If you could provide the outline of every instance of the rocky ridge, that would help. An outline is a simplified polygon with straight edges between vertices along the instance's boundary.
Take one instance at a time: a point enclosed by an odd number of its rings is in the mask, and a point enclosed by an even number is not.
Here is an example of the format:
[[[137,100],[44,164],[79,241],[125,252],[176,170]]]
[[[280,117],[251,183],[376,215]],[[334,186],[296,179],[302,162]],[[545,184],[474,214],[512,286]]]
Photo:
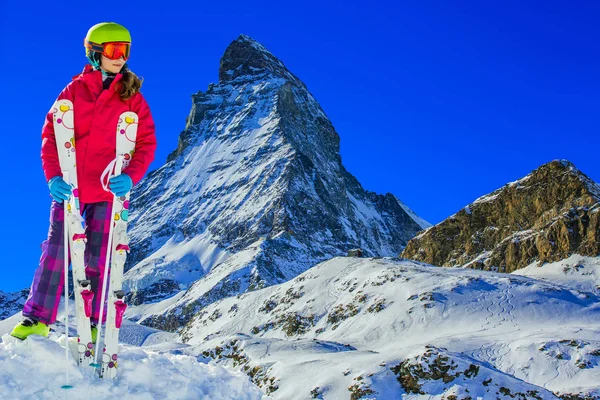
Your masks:
[[[535,262],[541,264],[562,260],[574,254],[594,257],[600,254],[600,187],[568,161],[556,160],[540,167],[527,176],[478,199],[444,221],[420,233],[408,243],[400,256],[436,265],[450,267],[459,266],[504,272],[512,272]]]

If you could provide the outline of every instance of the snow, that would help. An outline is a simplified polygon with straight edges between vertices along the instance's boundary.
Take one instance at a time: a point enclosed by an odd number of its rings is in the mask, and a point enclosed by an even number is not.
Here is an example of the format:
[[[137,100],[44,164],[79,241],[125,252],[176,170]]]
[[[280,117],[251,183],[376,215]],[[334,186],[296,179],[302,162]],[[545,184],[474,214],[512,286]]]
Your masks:
[[[358,382],[374,391],[376,399],[415,399],[421,397],[405,394],[390,368],[415,357],[422,359],[429,345],[463,369],[472,364],[479,368],[478,378],[458,379],[447,385],[439,381],[423,381],[423,387],[430,399],[440,399],[453,393],[484,397],[492,395],[482,381],[491,379],[498,398],[512,398],[499,392],[503,386],[523,393],[535,389],[543,399],[556,398],[553,393],[581,393],[600,396],[600,300],[597,292],[591,292],[593,285],[571,285],[527,277],[460,268],[440,268],[404,259],[337,257],[312,268],[289,282],[216,302],[205,309],[180,334],[189,346],[184,351],[188,354],[197,355],[230,345],[254,367],[261,368],[266,377],[273,378],[278,389],[270,394],[275,399],[310,399],[310,391],[318,387],[323,399],[348,398],[348,388]],[[285,315],[295,315],[297,320],[306,322],[304,330],[288,335],[283,325],[276,324]],[[585,270],[596,268],[600,260],[577,259]],[[233,366],[232,357],[219,358],[218,365]]]
[[[382,224],[384,223],[381,214],[374,209],[373,206],[365,202],[359,200],[355,197],[347,190],[346,194],[348,198],[354,207],[356,214],[357,218],[362,221],[365,226],[370,226],[373,224],[373,220],[378,220]]]
[[[417,381],[428,398],[440,400],[449,396],[510,399],[512,394],[536,391],[540,399],[554,399],[560,394],[600,395],[600,257],[572,256],[560,262],[531,266],[510,275],[462,268],[441,268],[414,261],[392,258],[337,257],[319,264],[287,282],[214,302],[178,333],[161,332],[126,320],[121,331],[121,374],[113,381],[105,381],[69,362],[70,383],[76,387],[67,393],[59,387],[65,383],[63,319],[61,315],[49,338],[32,337],[22,342],[6,335],[19,320],[18,314],[0,323],[0,399],[80,397],[94,392],[101,399],[116,396],[129,399],[247,399],[300,400],[312,398],[311,391],[326,400],[347,399],[352,387],[371,391],[372,399],[421,399],[420,395],[404,392],[394,371],[401,364],[428,371],[437,367],[433,360],[446,360],[460,375],[448,382],[420,377]],[[300,323],[290,332],[280,317],[293,315]],[[256,255],[250,252],[238,255],[240,265]],[[151,305],[132,307],[136,317]],[[241,368],[253,372],[255,386]],[[258,251],[263,242],[259,240],[250,247]],[[465,376],[463,371],[476,371],[476,376]]]
[[[173,280],[185,285],[193,283],[215,266],[231,255],[227,252],[222,250],[212,242],[209,236],[205,233],[188,240],[177,241],[171,238],[159,249],[126,273],[124,282],[125,290],[130,292],[147,287],[156,282],[166,279]]]
[[[248,377],[238,372],[233,372],[222,367],[203,364],[188,356],[150,351],[124,347],[119,363],[120,373],[114,380],[102,380],[96,377],[94,371],[78,368],[73,359],[68,361],[69,382],[66,381],[65,356],[64,348],[60,344],[64,342],[64,336],[56,341],[38,336],[32,336],[22,342],[5,334],[0,345],[0,399],[5,400],[37,398],[35,399],[48,399],[121,398],[130,400],[167,399],[177,400],[186,399],[227,399],[238,400],[267,399],[256,386],[249,382]],[[60,387],[67,384],[75,387],[67,391]]]
[[[569,257],[560,261],[551,263],[547,263],[541,266],[539,262],[535,262],[522,269],[516,271],[511,274],[515,275],[519,275],[531,277],[545,281],[559,283],[564,286],[583,291],[600,294],[600,257],[588,257],[574,254]]]
[[[137,400],[163,399],[170,400],[200,399],[263,400],[270,399],[241,372],[200,361],[195,357],[183,354],[180,349],[187,345],[175,342],[172,334],[158,332],[152,329],[129,323],[121,332],[121,342],[131,341],[136,335],[148,344],[142,347],[125,344],[119,346],[119,375],[113,380],[99,379],[92,368],[78,368],[73,358],[66,362],[64,334],[52,332],[49,338],[33,335],[23,342],[7,334],[19,320],[19,314],[7,320],[0,321],[0,400],[31,399],[80,399],[89,398],[100,399],[117,398]],[[69,390],[61,389],[66,384],[75,387]],[[69,378],[67,382],[67,367]]]
[[[264,240],[259,240],[243,250],[236,253],[214,268],[201,280],[199,280],[193,284],[185,291],[181,291],[177,295],[154,304],[144,304],[137,306],[129,306],[126,312],[126,317],[141,322],[153,315],[166,313],[179,307],[183,307],[187,304],[193,302],[209,292],[221,281],[226,277],[234,272],[239,271],[252,263],[253,260],[261,253],[261,249],[260,245]]]

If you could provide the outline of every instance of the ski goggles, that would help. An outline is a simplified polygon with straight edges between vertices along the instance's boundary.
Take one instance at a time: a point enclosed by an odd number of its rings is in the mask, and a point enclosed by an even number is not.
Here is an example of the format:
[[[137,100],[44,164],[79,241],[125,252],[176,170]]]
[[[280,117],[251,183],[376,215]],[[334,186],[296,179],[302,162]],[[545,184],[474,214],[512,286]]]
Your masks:
[[[99,53],[112,60],[119,60],[122,56],[124,60],[127,61],[130,55],[130,50],[131,44],[128,42],[108,42],[99,44],[92,42],[86,41],[85,44],[86,48]]]

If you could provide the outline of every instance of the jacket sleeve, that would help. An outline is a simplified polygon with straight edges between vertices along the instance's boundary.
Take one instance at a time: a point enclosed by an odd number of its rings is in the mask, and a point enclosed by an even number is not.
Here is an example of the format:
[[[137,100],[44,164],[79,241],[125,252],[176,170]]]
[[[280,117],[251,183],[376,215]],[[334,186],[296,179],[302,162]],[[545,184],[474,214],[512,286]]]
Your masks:
[[[138,125],[135,149],[131,162],[123,172],[131,178],[135,186],[143,177],[154,159],[156,147],[155,126],[148,104],[140,92],[132,98],[131,110],[138,115]]]
[[[47,114],[42,129],[42,136],[41,155],[42,167],[47,181],[56,176],[62,176],[62,172],[60,166],[53,123],[54,105],[53,105]],[[66,99],[74,102],[74,82],[70,82],[59,95],[56,101]]]

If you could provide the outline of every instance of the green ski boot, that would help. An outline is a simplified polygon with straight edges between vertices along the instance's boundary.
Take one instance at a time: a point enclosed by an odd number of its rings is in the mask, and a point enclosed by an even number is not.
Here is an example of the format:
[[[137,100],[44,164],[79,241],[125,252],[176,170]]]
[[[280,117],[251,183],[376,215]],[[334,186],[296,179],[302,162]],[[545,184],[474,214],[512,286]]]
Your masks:
[[[18,339],[25,340],[28,336],[33,334],[42,336],[47,337],[49,333],[49,327],[45,324],[41,322],[33,320],[29,318],[26,318],[16,326],[11,333],[11,336],[18,338]]]

